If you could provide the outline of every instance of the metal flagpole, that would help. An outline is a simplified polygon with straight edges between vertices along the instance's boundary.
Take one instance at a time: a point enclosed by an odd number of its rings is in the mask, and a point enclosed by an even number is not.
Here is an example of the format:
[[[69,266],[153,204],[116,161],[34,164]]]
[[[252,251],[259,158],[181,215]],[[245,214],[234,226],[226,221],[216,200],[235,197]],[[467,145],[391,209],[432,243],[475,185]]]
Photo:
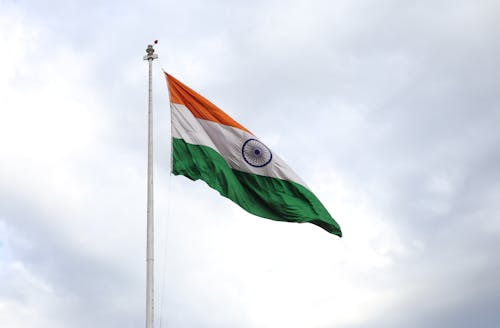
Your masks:
[[[147,268],[146,272],[147,276],[146,287],[146,328],[153,328],[153,320],[154,316],[153,307],[153,296],[154,296],[153,280],[154,244],[154,228],[153,205],[153,129],[152,96],[152,61],[159,57],[154,52],[153,45],[148,45],[146,50],[147,54],[142,58],[148,61],[149,71],[148,100],[148,153],[147,186],[147,245],[146,264]]]

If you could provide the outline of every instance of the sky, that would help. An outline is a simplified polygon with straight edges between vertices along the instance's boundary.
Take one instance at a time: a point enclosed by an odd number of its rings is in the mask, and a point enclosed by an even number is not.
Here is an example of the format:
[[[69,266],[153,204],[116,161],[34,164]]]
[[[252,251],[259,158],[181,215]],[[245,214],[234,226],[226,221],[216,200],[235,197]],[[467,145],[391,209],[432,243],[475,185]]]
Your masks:
[[[500,42],[500,4],[496,1],[437,0],[429,1],[364,0],[170,1],[18,1],[0,0],[0,328],[141,327],[145,321],[145,269],[147,134],[147,63],[142,60],[147,44],[158,38],[153,72],[155,160],[155,327],[289,327],[293,328],[500,327],[500,170]],[[342,227],[344,237],[338,238],[313,225],[277,222],[252,216],[202,183],[170,174],[170,132],[168,92],[162,69],[197,90],[257,135],[298,173]]]

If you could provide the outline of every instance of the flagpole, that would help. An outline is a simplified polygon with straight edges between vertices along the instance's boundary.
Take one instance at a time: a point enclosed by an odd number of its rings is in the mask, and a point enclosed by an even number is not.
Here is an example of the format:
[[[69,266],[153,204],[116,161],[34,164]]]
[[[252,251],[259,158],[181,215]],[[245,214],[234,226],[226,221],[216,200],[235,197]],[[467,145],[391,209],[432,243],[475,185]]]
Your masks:
[[[146,50],[147,54],[142,58],[148,61],[149,70],[148,91],[148,157],[147,180],[147,227],[146,272],[146,328],[153,328],[154,310],[153,296],[154,296],[153,272],[154,268],[154,227],[153,204],[153,129],[152,96],[152,61],[159,57],[154,53],[154,49],[152,45],[148,45]]]

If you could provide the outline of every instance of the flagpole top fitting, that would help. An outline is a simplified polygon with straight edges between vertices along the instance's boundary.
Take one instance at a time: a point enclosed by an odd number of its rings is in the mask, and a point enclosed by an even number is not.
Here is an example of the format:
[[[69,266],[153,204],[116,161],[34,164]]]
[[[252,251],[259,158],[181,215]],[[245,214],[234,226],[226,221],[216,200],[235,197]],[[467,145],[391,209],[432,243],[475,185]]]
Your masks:
[[[153,45],[149,44],[151,45],[148,45],[146,50],[147,56],[146,54],[143,58],[143,60],[145,60],[151,61],[158,58],[158,54],[154,54],[155,49],[154,51]],[[157,42],[157,40],[155,40],[155,45]]]

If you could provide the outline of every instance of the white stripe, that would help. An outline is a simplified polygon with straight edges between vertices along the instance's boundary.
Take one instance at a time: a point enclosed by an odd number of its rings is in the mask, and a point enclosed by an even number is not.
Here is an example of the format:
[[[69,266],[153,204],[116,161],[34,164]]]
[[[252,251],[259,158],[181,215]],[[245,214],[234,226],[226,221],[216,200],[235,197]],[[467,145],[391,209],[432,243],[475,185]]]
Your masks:
[[[184,105],[171,103],[172,117],[172,137],[181,139],[190,144],[207,146],[218,152],[228,163],[231,168],[244,172],[292,181],[307,187],[303,181],[296,174],[280,157],[273,153],[271,162],[267,165],[263,167],[255,167],[250,165],[243,159],[242,152],[242,147],[245,141],[249,139],[258,139],[256,136],[240,129],[206,120],[196,118]]]

